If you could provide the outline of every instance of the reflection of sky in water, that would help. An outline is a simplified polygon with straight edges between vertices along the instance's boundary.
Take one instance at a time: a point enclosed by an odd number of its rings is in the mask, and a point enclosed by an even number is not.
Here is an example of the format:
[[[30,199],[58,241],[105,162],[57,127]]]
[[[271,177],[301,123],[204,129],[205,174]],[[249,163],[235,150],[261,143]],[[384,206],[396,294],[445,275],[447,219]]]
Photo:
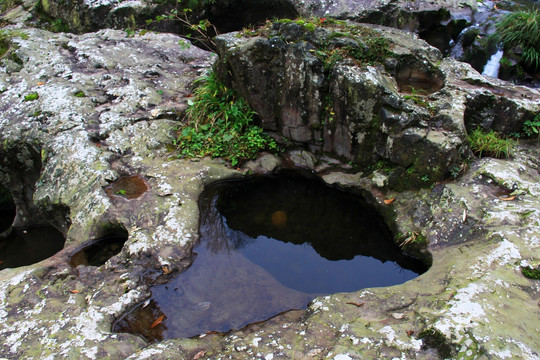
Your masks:
[[[330,261],[323,258],[308,244],[297,245],[283,242],[260,235],[255,242],[251,243],[241,250],[242,254],[271,273],[274,277],[284,285],[291,288],[308,293],[320,293],[329,294],[339,292],[349,292],[368,287],[378,287],[395,285],[417,277],[416,273],[402,268],[394,262],[389,261],[383,262],[373,257],[358,255],[351,260],[344,260]]]
[[[253,322],[262,321],[286,310],[303,308],[317,296],[341,292],[349,292],[369,287],[395,285],[416,277],[417,273],[425,271],[425,266],[415,259],[404,256],[393,242],[389,231],[378,214],[360,198],[328,186],[318,181],[292,176],[273,176],[222,182],[208,187],[200,199],[201,212],[200,243],[193,251],[197,254],[190,268],[164,285],[157,285],[152,288],[152,300],[148,306],[135,309],[116,324],[115,331],[139,333],[150,339],[189,337],[210,331],[226,331],[240,328]],[[165,320],[155,327],[150,326],[163,315]]]

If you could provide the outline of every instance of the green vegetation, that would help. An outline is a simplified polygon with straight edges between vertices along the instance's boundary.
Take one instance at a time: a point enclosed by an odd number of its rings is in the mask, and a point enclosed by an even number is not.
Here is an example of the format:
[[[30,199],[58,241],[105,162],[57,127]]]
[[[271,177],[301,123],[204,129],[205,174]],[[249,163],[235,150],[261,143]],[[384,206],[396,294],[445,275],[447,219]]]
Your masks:
[[[75,97],[83,98],[87,96],[86,95],[83,91],[79,90],[80,91],[76,91],[74,94]]]
[[[478,128],[473,130],[469,136],[469,140],[471,149],[477,156],[481,157],[485,156],[499,158],[509,158],[516,144],[515,140],[503,138],[500,137],[499,134],[492,130],[487,133]]]
[[[0,0],[0,12],[3,12],[14,7],[19,5],[23,3],[23,1],[21,0]]]
[[[497,31],[494,36],[501,42],[506,50],[514,48],[518,48],[521,53],[521,59],[526,66],[530,66],[537,70],[540,65],[540,11],[536,10],[522,11],[510,14],[496,24]]]
[[[15,37],[19,37],[22,39],[28,39],[28,35],[25,33],[18,30],[0,30],[0,62],[2,62],[6,59],[9,59],[18,64],[22,65],[22,61],[14,51],[18,49],[18,45],[13,43],[12,39]]]
[[[429,328],[422,331],[418,334],[418,338],[423,340],[422,349],[433,348],[437,350],[439,356],[446,359],[448,358],[452,358],[453,350],[449,343],[448,339],[438,330],[433,328]]]
[[[539,267],[535,268],[527,267],[522,267],[521,270],[522,274],[526,277],[530,279],[536,280],[540,280],[540,269]]]
[[[534,135],[538,135],[538,141],[540,141],[540,113],[538,114],[537,114],[533,120],[528,120],[524,123],[523,128],[523,132],[526,136],[530,137]]]
[[[246,101],[242,98],[232,89],[225,86],[217,77],[215,73],[211,74],[199,80],[193,96],[188,102],[187,121],[179,130],[176,145],[181,155],[189,157],[198,156],[204,156],[221,157],[228,161],[234,166],[245,160],[254,158],[258,152],[266,149],[276,151],[277,147],[275,141],[265,134],[261,128],[253,124],[255,114],[249,107]]]
[[[24,98],[24,101],[34,101],[38,99],[39,98],[39,94],[34,92],[34,93],[27,94]]]
[[[151,30],[160,23],[167,22],[172,22],[180,24],[184,29],[182,36],[194,41],[199,45],[206,48],[211,51],[215,52],[216,45],[212,38],[219,33],[216,27],[207,19],[203,18],[197,22],[193,22],[193,18],[190,16],[194,11],[206,4],[213,4],[216,0],[177,0],[175,8],[166,13],[159,15],[152,19],[146,20],[146,27]],[[134,29],[129,28],[125,30],[130,37],[134,34]]]

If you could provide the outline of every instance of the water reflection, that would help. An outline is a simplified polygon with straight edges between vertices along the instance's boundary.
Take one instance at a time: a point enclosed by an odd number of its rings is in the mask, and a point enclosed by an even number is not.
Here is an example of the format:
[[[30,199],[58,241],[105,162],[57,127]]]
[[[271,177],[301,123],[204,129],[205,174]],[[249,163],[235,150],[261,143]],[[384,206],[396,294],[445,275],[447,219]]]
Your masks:
[[[151,341],[165,338],[188,337],[211,331],[226,331],[240,328],[250,323],[267,319],[281,312],[296,308],[305,308],[309,301],[318,296],[376,286],[388,286],[404,282],[415,277],[426,270],[426,266],[416,259],[403,255],[393,242],[389,231],[379,215],[359,197],[328,186],[317,180],[286,173],[277,175],[215,183],[205,191],[200,200],[201,219],[200,232],[200,244],[195,248],[196,256],[191,267],[165,285],[153,286],[151,300],[139,305],[114,324],[113,331],[137,333]]]

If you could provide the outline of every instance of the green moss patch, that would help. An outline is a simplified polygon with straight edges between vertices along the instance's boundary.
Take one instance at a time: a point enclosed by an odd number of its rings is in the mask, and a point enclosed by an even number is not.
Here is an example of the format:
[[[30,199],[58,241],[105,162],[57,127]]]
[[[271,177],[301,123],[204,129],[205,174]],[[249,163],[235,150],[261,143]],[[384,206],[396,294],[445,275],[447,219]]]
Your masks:
[[[530,279],[536,280],[540,280],[540,265],[535,268],[527,267],[522,267],[521,270],[522,274],[526,277]]]

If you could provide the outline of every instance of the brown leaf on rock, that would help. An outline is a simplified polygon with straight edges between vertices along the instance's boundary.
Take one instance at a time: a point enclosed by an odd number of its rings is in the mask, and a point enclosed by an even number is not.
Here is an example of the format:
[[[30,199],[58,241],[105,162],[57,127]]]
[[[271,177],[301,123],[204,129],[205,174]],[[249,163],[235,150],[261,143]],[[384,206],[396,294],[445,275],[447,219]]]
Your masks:
[[[205,354],[205,352],[201,350],[202,351],[200,351],[194,356],[193,360],[197,360],[204,356]]]
[[[364,305],[366,303],[364,302],[360,303],[354,302],[348,302],[345,304],[349,304],[357,306],[355,307],[360,307]]]
[[[75,294],[79,293],[79,290],[70,290],[71,293]]]
[[[163,267],[161,268],[163,273],[164,274],[166,275],[171,273],[171,271],[167,265],[163,265],[165,266],[161,266]]]
[[[411,337],[410,336],[415,332],[412,330],[407,330],[407,336]]]
[[[149,327],[152,328],[153,328],[160,324],[164,319],[165,317],[164,313],[163,315],[162,315],[154,321],[154,323]]]
[[[390,199],[386,199],[385,198],[384,203],[388,205],[389,204],[393,203],[395,201],[395,197]]]
[[[499,197],[500,200],[507,201],[511,201],[515,199],[516,198],[515,194],[514,196],[503,197]]]

